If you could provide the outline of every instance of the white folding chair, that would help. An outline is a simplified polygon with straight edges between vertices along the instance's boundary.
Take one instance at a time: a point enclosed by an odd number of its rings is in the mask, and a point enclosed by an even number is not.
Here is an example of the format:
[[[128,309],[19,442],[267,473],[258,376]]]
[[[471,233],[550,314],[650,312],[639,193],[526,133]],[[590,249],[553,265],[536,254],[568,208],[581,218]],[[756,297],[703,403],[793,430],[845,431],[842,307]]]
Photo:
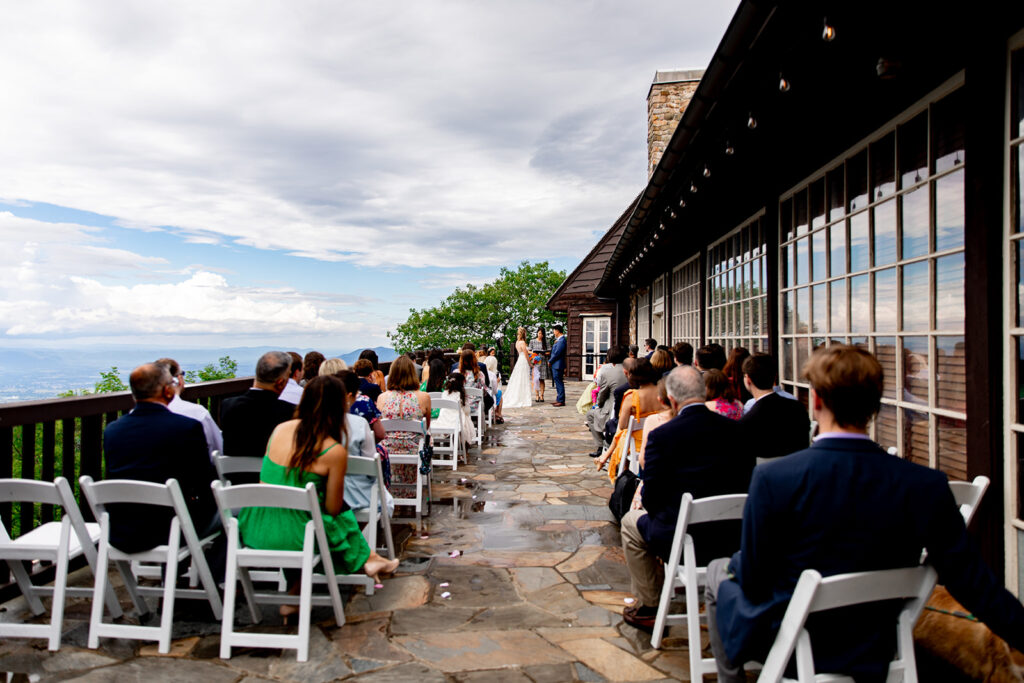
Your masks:
[[[164,484],[132,480],[111,480],[95,482],[87,475],[80,477],[81,489],[100,524],[100,536],[88,641],[88,648],[97,649],[101,636],[157,641],[159,653],[169,653],[175,598],[207,599],[216,620],[222,617],[221,598],[203,552],[203,546],[213,541],[220,532],[199,539],[177,480],[172,478]],[[170,507],[174,512],[166,541],[147,551],[127,554],[110,545],[110,521],[107,505],[123,503]],[[115,562],[127,590],[140,614],[147,614],[150,610],[144,599],[145,595],[162,596],[161,619],[159,626],[141,626],[103,622],[103,601],[99,598],[107,591],[109,562]],[[162,587],[139,587],[131,568],[132,561],[166,564]],[[197,570],[202,589],[176,587],[179,563],[190,557]],[[183,535],[186,547],[179,546]]]
[[[95,573],[97,565],[96,543],[100,534],[99,523],[86,524],[65,477],[57,477],[53,483],[23,479],[0,479],[0,502],[19,502],[23,505],[37,503],[60,506],[62,510],[61,522],[48,522],[13,539],[4,525],[0,522],[0,559],[5,560],[33,614],[38,615],[45,611],[39,596],[52,595],[51,622],[46,624],[0,623],[0,637],[48,638],[48,650],[58,650],[61,641],[65,596],[91,597],[94,589],[67,587],[68,562],[84,554],[90,567]],[[41,570],[43,561],[53,563],[56,573],[52,586],[37,586],[32,583],[32,575]],[[114,590],[110,587],[103,597],[113,616],[120,616],[122,612]],[[30,563],[31,570],[26,568],[25,561]]]
[[[482,437],[486,427],[486,423],[484,415],[484,399],[483,401],[484,390],[476,387],[466,387],[465,392],[468,400],[480,399],[477,403],[477,409],[471,417],[477,427],[476,442],[478,448],[482,448]]]
[[[371,476],[376,482],[371,491],[369,504],[367,508],[352,509],[357,521],[364,525],[363,534],[370,548],[378,551],[377,536],[378,524],[382,527],[384,532],[386,553],[389,559],[395,558],[395,549],[392,535],[390,515],[386,502],[387,498],[379,455],[375,454],[373,458],[349,455],[347,463],[346,475],[358,475]],[[367,587],[367,593],[372,595],[374,586],[371,581]]]
[[[229,475],[236,473],[259,474],[261,470],[263,461],[263,457],[247,456],[229,456],[223,455],[218,451],[213,451],[212,458],[219,480],[226,485],[231,484]]]
[[[889,667],[888,680],[916,683],[917,677],[913,638],[913,628],[936,583],[936,571],[928,566],[917,567],[836,575],[823,579],[816,570],[810,569],[803,571],[792,596],[773,645],[764,663],[758,682],[773,683],[793,680],[784,678],[785,669],[795,650],[798,681],[804,683],[815,681],[854,681],[851,677],[815,673],[811,638],[804,626],[810,613],[859,604],[900,599],[905,601],[897,623],[897,653]]]
[[[668,624],[686,622],[689,656],[690,681],[702,681],[704,675],[717,672],[714,658],[702,658],[700,634],[700,625],[707,617],[699,612],[699,588],[706,583],[706,567],[697,567],[694,541],[688,532],[691,525],[709,522],[742,519],[747,494],[722,495],[694,500],[690,492],[682,495],[669,561],[665,564],[665,578],[651,640],[652,647],[660,649],[665,628]],[[669,615],[670,603],[677,587],[685,588],[686,613]]]
[[[972,482],[950,481],[949,484],[964,520],[968,527],[990,483],[989,478],[984,476],[976,476]]]
[[[297,661],[308,661],[311,608],[313,604],[329,604],[333,607],[336,623],[340,626],[346,623],[338,583],[355,577],[339,577],[335,575],[315,485],[309,482],[303,490],[295,487],[257,484],[224,487],[218,480],[211,485],[228,535],[227,565],[225,583],[225,614],[222,623],[220,658],[230,659],[232,647],[285,648],[297,650]],[[268,507],[300,510],[311,517],[304,527],[302,550],[271,550],[246,547],[241,542],[238,522],[231,510],[247,507]],[[239,632],[235,630],[234,611],[239,579],[248,603],[251,619],[257,624],[261,618],[256,602],[275,604],[299,604],[297,635],[270,633]],[[255,593],[248,569],[270,567],[281,570],[288,568],[301,568],[300,593],[296,596],[280,593]],[[318,562],[322,563],[322,583],[327,585],[328,595],[313,596],[314,568]],[[372,591],[373,580],[363,576]]]
[[[457,470],[459,457],[462,447],[461,420],[461,406],[457,400],[436,398],[431,397],[431,407],[437,409],[445,409],[455,411],[456,418],[455,425],[451,427],[445,426],[437,426],[433,420],[429,430],[433,443],[435,456],[448,454],[449,458],[441,458],[435,457],[432,461],[433,466],[450,466],[453,471]]]
[[[642,433],[643,428],[646,418],[638,419],[631,415],[620,447],[623,456],[619,459],[617,474],[616,476],[621,475],[627,466],[635,474],[639,474],[639,453],[635,444],[637,438],[633,435],[637,432]]]
[[[432,401],[436,398],[437,399],[441,399],[443,396],[443,392],[427,392]]]
[[[419,452],[423,444],[425,429],[422,421],[408,420],[381,420],[381,424],[386,434],[394,432],[406,432],[415,434],[417,439],[416,452],[412,453],[389,453],[389,459],[392,465],[414,465],[416,469],[416,476],[415,495],[411,497],[398,497],[393,494],[396,510],[398,506],[412,506],[418,523],[422,513],[423,499],[424,476],[420,471],[420,459]],[[426,478],[429,492],[429,474]]]

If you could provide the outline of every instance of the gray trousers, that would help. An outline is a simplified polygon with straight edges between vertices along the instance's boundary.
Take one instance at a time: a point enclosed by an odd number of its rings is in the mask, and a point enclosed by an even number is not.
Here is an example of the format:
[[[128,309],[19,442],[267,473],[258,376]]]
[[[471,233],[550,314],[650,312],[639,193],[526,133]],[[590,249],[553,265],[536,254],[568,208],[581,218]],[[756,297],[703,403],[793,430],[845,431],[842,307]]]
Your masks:
[[[642,510],[630,510],[622,519],[620,525],[622,546],[631,581],[631,591],[638,598],[639,606],[658,607],[664,578],[664,570],[661,560],[648,549],[645,541],[637,526],[637,522],[641,516],[647,513]]]
[[[745,683],[746,679],[742,662],[737,665],[729,660],[726,655],[723,642],[717,626],[717,617],[716,612],[718,587],[724,581],[729,579],[728,566],[730,558],[720,558],[710,562],[707,567],[705,592],[704,594],[710,644],[716,663],[719,683]]]

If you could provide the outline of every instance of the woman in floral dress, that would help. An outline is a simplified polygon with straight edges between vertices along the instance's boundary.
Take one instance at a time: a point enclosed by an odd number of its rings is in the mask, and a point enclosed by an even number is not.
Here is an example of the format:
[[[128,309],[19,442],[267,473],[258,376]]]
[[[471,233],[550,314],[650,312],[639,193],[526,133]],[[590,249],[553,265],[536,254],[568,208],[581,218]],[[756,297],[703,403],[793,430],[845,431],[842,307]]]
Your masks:
[[[431,402],[428,393],[419,390],[420,383],[416,375],[415,367],[412,361],[406,357],[401,356],[392,363],[388,380],[388,389],[379,396],[376,404],[383,420],[425,420],[425,428],[429,431],[431,411]],[[418,454],[422,432],[391,432],[382,443],[389,454]],[[392,474],[392,486],[415,485],[417,480],[417,465],[403,465],[395,464],[391,466]]]

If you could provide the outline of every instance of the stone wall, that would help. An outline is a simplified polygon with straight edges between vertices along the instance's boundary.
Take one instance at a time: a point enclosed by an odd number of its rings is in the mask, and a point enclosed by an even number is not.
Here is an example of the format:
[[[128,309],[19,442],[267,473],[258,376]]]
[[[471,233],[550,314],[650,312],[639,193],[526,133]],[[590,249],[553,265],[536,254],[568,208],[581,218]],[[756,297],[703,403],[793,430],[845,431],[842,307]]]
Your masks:
[[[648,95],[648,179],[651,177],[697,87],[704,70],[657,71]]]

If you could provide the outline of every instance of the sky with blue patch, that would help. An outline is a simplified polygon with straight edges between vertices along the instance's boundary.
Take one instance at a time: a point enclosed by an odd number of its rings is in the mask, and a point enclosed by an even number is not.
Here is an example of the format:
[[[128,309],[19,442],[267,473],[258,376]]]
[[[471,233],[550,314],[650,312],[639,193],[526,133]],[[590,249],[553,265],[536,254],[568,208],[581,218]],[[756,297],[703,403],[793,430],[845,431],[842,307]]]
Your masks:
[[[409,308],[432,307],[459,285],[493,280],[500,268],[531,259],[570,272],[646,182],[646,95],[656,69],[705,67],[735,10],[735,3],[661,2],[377,3],[372,6],[307,2],[158,3],[105,1],[29,3],[8,7],[0,31],[0,74],[6,101],[0,112],[0,330],[0,347],[69,347],[111,343],[189,347],[272,345],[343,348],[387,345],[386,332],[404,319]]]

